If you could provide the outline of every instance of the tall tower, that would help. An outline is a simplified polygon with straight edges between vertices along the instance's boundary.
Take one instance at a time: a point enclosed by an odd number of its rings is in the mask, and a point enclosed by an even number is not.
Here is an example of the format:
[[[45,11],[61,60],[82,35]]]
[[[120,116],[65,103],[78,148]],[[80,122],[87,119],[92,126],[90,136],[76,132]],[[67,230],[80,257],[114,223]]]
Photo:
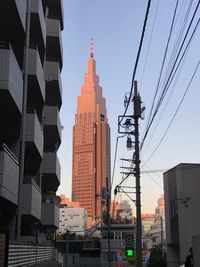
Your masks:
[[[90,56],[88,62],[88,70],[85,76],[84,83],[81,89],[81,94],[78,98],[77,112],[75,118],[75,124],[73,128],[73,155],[72,178],[72,201],[79,201],[81,207],[85,207],[87,209],[88,217],[88,225],[91,225],[95,221],[102,217],[102,212],[105,203],[102,200],[102,188],[106,188],[106,179],[107,177],[110,185],[110,128],[107,119],[106,103],[105,99],[102,95],[102,89],[99,83],[99,78],[96,72],[96,63],[94,59],[93,47],[93,43],[91,39]]]

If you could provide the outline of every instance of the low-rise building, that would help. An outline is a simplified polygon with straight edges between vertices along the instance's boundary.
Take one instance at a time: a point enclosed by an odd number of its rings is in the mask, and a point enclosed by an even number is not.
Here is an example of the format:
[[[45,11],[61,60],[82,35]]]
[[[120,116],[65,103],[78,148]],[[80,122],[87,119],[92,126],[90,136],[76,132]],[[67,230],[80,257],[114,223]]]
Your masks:
[[[166,237],[165,230],[165,217],[164,200],[164,195],[161,195],[159,199],[158,200],[158,204],[156,208],[155,209],[155,216],[154,223],[152,224],[150,232],[152,241],[154,246],[162,246],[162,249],[164,246]]]
[[[128,266],[128,264],[126,256],[126,249],[128,248],[132,250],[133,256],[131,257],[133,260],[134,254],[134,252],[136,244],[135,237],[136,239],[136,232],[135,225],[133,224],[111,224],[110,227],[110,255],[111,261],[113,265],[111,266]],[[101,237],[102,235],[101,242],[101,266],[108,266],[108,255],[109,251],[108,246],[108,230],[107,225],[102,225],[100,229],[101,229]],[[122,264],[123,263],[124,265],[119,265]]]
[[[72,233],[76,233],[78,235],[84,235],[87,228],[87,212],[85,208],[80,208],[79,206],[79,202],[71,202],[70,203],[69,198],[65,198],[65,196],[61,194],[61,202],[59,210],[59,229],[57,230],[57,234],[60,235],[64,234],[68,231]]]
[[[67,230],[73,233],[75,233],[79,235],[84,235],[85,231],[87,227],[87,212],[85,208],[73,208],[65,206],[59,208],[59,228],[57,231],[58,234],[62,234],[66,233]]]
[[[152,244],[151,231],[151,227],[154,223],[155,219],[155,214],[151,214],[143,213],[141,214],[142,226],[142,244],[143,248],[147,249],[151,249],[152,248]]]
[[[185,260],[189,253],[189,249],[193,246],[193,251],[196,251],[196,248],[192,240],[199,235],[200,216],[198,211],[200,210],[200,196],[199,192],[200,184],[200,164],[182,163],[164,173],[164,181],[165,203],[166,229],[167,257],[168,267],[174,267],[183,264]],[[193,266],[200,266],[198,264]]]

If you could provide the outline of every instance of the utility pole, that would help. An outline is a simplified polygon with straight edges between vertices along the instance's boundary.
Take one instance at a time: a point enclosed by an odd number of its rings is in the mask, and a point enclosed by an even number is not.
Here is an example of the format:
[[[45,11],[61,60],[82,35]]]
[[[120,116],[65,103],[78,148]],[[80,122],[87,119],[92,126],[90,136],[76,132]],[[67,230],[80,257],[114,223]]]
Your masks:
[[[141,213],[141,193],[140,188],[141,190],[140,183],[140,167],[139,146],[139,125],[138,121],[141,116],[142,112],[141,105],[141,99],[138,93],[137,88],[137,81],[134,81],[134,94],[133,98],[134,110],[134,114],[133,114],[135,133],[134,131],[135,143],[135,151],[133,157],[133,162],[135,166],[135,170],[134,175],[136,179],[136,266],[138,267],[142,267],[142,242],[141,244],[142,236]]]
[[[106,187],[107,193],[106,200],[107,218],[107,233],[108,237],[107,235],[108,245],[108,267],[111,267],[111,253],[110,238],[110,188],[108,180],[108,177],[106,177]]]
[[[69,248],[68,250],[69,242],[69,230],[67,230],[66,233],[66,249],[65,262],[65,267],[69,266],[68,265],[68,254]]]
[[[140,175],[140,158],[139,153],[140,155],[139,142],[139,119],[143,118],[142,114],[146,107],[142,107],[142,101],[137,89],[137,81],[134,81],[134,94],[130,96],[133,103],[133,115],[122,115],[118,116],[118,132],[122,134],[127,134],[127,149],[134,149],[134,151],[132,159],[128,160],[133,166],[129,167],[124,167],[130,171],[126,172],[123,172],[127,175],[126,178],[132,174],[135,176],[136,200],[132,200],[136,203],[136,267],[142,267],[142,236],[141,213],[141,198]],[[126,105],[128,101],[126,96],[125,101]],[[122,124],[122,122],[125,118],[125,123]],[[132,140],[132,136],[134,136],[134,140]]]

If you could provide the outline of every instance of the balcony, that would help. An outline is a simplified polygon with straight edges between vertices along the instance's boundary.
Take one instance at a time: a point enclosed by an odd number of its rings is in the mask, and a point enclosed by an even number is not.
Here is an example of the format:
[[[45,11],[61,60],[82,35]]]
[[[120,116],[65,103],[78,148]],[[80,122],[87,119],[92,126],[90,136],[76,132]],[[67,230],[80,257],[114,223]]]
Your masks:
[[[45,71],[46,89],[46,104],[49,105],[57,105],[59,108],[60,109],[62,102],[62,86],[60,74],[60,68],[58,63],[56,62],[50,62],[46,61],[45,67]]]
[[[43,158],[41,166],[41,172],[43,176],[42,181],[42,186],[43,190],[50,191],[56,191],[58,187],[60,184],[60,173],[61,169],[59,160],[56,154],[56,152],[47,152],[43,154]]]
[[[25,180],[26,184],[25,183],[21,185],[21,214],[31,216],[40,220],[41,218],[41,194],[39,186],[36,184],[34,180],[30,178]]]
[[[59,113],[58,108],[55,106],[45,106],[43,111],[43,115],[44,135],[44,147],[50,150],[54,149],[56,152],[61,142],[61,125]]]
[[[59,207],[60,199],[58,196],[54,195],[53,196],[49,195],[51,196],[43,196],[42,210],[41,221],[44,226],[54,227],[58,228],[59,226]]]
[[[39,55],[37,49],[29,49],[29,54],[28,75],[28,109],[31,110],[35,109],[39,115],[40,114],[41,114],[43,108],[45,96],[45,81],[44,74]]]
[[[15,57],[13,50],[9,46],[9,45],[5,43],[0,43],[0,65],[5,67],[0,68],[0,114],[4,114],[4,116],[0,116],[0,121],[1,127],[0,136],[6,136],[11,139],[19,137],[21,116],[22,108],[22,103],[23,85],[22,74]]]
[[[25,150],[26,154],[25,155],[25,167],[26,171],[37,171],[41,162],[43,154],[43,145],[44,143],[43,130],[36,114],[37,113],[29,113],[31,114],[26,114],[26,134],[25,139],[26,143]]]
[[[26,15],[27,4],[28,3],[24,2],[24,0],[15,0],[15,3],[18,13],[19,16],[22,24],[23,26],[24,31],[25,31]]]
[[[42,2],[41,0],[31,0],[31,8],[30,6],[31,12],[31,38],[33,34],[34,41],[36,41],[40,56],[43,62],[45,50],[46,44],[46,24]]]
[[[10,115],[14,116],[16,112],[21,114],[22,108],[22,101],[23,87],[23,83],[22,74],[16,59],[13,51],[9,45],[10,44],[4,43],[0,43],[0,65],[4,67],[0,69],[0,107],[6,109],[2,112],[8,116]],[[12,110],[13,114],[9,114]],[[8,106],[9,104],[9,108],[8,110]]]
[[[18,193],[19,173],[19,165],[18,160],[5,144],[0,145],[0,198],[2,198],[9,201],[14,204],[17,205],[18,201]]]
[[[54,18],[60,20],[61,30],[63,30],[63,16],[64,18],[63,11],[63,0],[47,0],[47,4],[49,9],[49,17]]]
[[[62,69],[63,59],[63,50],[62,43],[61,32],[60,21],[55,19],[47,19],[47,42],[46,57],[47,61],[58,61],[60,66],[60,69]]]
[[[15,55],[20,66],[21,67],[22,67],[23,61],[23,45],[25,33],[25,29],[26,9],[26,2],[28,1],[20,0],[4,1],[6,0],[2,1],[1,2],[0,16],[1,34],[1,41],[5,40],[9,40],[15,53]]]

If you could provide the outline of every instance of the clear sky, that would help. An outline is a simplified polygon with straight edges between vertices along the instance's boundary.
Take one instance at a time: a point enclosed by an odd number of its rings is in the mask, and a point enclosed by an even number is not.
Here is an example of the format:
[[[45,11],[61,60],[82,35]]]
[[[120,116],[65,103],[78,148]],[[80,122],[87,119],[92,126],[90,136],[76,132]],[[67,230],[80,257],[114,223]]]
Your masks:
[[[100,78],[100,84],[103,88],[103,94],[106,99],[108,118],[111,129],[111,140],[112,162],[113,162],[117,132],[118,115],[124,114],[124,93],[130,91],[132,74],[140,38],[147,4],[147,0],[64,0],[64,16],[65,28],[62,34],[64,53],[64,65],[62,73],[63,95],[63,104],[61,110],[61,121],[63,126],[61,146],[59,150],[59,157],[61,165],[61,183],[58,193],[63,193],[71,198],[72,142],[72,132],[77,104],[77,100],[87,67],[87,62],[89,55],[89,49],[90,37],[94,38],[94,55],[97,67],[97,73]],[[188,162],[199,163],[200,139],[199,128],[200,100],[200,74],[198,70],[183,102],[166,136],[153,156],[143,167],[145,171],[165,169],[169,169],[182,162]],[[145,118],[140,124],[141,139],[144,131],[157,83],[175,5],[176,0],[152,0],[142,51],[136,75],[141,96],[146,107]],[[187,53],[178,76],[166,97],[169,101],[167,106],[163,103],[149,134],[141,154],[141,165],[143,165],[154,150],[166,130],[185,91],[199,58],[199,43],[200,39],[199,28],[196,33]],[[141,175],[142,207],[142,212],[153,212],[158,198],[163,191],[162,172],[151,173]],[[190,1],[182,0],[178,6],[177,17],[166,61],[167,65],[173,49],[178,42],[178,31],[183,23],[185,14]],[[114,186],[120,182],[122,178],[119,167],[123,165],[119,158],[127,157],[131,159],[133,151],[127,151],[124,139],[120,139],[118,150],[114,181]],[[194,0],[188,18],[189,20],[198,0]],[[134,186],[134,177],[130,177],[125,184]],[[129,106],[128,114],[132,114],[132,105]],[[199,10],[196,17],[200,16]],[[164,72],[168,69],[165,65]],[[130,197],[135,198],[134,193]],[[169,97],[171,90],[173,94]]]

